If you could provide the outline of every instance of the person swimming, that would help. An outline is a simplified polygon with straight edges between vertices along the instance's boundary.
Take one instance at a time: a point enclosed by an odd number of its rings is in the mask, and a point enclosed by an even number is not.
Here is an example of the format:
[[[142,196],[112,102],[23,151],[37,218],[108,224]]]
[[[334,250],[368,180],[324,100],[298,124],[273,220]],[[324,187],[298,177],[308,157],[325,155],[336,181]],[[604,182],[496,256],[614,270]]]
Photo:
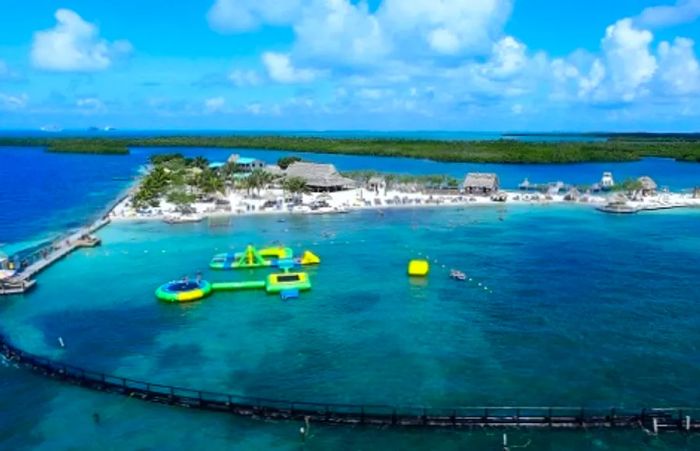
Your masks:
[[[465,273],[461,271],[455,269],[451,269],[450,274],[450,278],[457,280],[462,281],[466,280],[467,277]]]

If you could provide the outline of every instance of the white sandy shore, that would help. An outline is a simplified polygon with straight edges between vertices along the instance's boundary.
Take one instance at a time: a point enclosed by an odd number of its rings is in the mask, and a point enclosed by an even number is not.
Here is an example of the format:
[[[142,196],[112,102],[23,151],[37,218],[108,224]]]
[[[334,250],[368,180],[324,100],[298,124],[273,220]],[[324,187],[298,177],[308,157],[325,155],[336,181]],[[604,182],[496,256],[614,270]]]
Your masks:
[[[492,200],[489,196],[432,194],[398,191],[376,192],[361,188],[325,194],[303,194],[300,205],[284,201],[285,194],[279,189],[269,189],[261,191],[259,195],[249,196],[240,191],[230,192],[224,198],[230,205],[230,210],[213,202],[199,202],[191,205],[197,213],[191,217],[195,219],[210,217],[296,213],[297,214],[322,214],[339,213],[364,209],[413,208],[417,207],[507,205],[524,205],[571,204],[595,206],[603,205],[609,201],[606,195],[582,195],[576,200],[567,200],[563,194],[551,195],[513,191],[499,191],[508,197],[505,201]],[[136,211],[131,205],[131,198],[127,197],[108,214],[111,220],[125,220],[164,219],[170,217],[182,218],[175,205],[162,200],[159,207]],[[700,207],[700,200],[688,194],[672,193],[663,193],[626,202],[631,206],[640,209],[653,209],[683,207]],[[312,211],[310,205],[321,198],[329,205]]]

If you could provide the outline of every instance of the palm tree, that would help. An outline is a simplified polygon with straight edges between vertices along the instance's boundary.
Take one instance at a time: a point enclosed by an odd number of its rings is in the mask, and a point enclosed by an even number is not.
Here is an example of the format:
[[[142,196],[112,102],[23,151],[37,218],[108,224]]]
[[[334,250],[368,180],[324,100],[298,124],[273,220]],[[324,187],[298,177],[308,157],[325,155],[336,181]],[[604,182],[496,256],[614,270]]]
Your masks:
[[[197,176],[197,186],[201,191],[202,193],[206,194],[223,193],[225,188],[223,182],[212,170],[206,170]]]
[[[300,177],[289,177],[284,180],[283,185],[283,190],[293,195],[295,199],[298,198],[298,195],[308,192],[308,187],[305,180]]]
[[[190,163],[192,167],[197,167],[201,169],[207,169],[209,165],[209,161],[205,158],[201,156],[196,156]]]
[[[385,184],[384,187],[384,195],[386,196],[389,190],[394,187],[394,186],[398,180],[398,177],[394,174],[386,174],[384,177]]]
[[[246,179],[246,188],[250,191],[251,190],[255,190],[259,193],[260,190],[267,187],[273,180],[272,174],[260,169],[255,169],[250,173]]]

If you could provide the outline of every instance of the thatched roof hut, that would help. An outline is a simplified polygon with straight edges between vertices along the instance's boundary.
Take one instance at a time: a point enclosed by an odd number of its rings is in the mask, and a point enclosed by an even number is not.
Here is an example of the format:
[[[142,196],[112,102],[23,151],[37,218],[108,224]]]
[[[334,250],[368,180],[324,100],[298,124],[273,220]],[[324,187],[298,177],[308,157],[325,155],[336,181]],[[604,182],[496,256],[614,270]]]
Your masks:
[[[638,178],[638,182],[641,184],[641,189],[642,195],[649,195],[654,194],[657,190],[658,186],[656,182],[652,178],[648,176],[643,176]]]
[[[295,162],[286,169],[286,177],[298,177],[304,179],[308,188],[312,191],[336,191],[346,189],[350,189],[355,187],[354,181],[341,175],[332,164],[321,164],[306,162]]]
[[[489,194],[498,191],[499,187],[499,181],[498,176],[494,173],[468,173],[465,178],[462,187],[465,192],[472,194]]]

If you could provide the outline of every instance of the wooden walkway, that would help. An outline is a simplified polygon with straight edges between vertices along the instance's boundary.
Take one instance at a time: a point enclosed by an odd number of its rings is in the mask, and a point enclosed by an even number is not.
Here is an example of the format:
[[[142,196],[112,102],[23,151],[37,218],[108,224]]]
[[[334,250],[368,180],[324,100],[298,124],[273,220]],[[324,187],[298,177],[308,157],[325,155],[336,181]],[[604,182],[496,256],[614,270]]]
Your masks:
[[[49,378],[99,391],[112,393],[152,402],[263,419],[305,421],[334,424],[405,427],[446,428],[544,428],[569,429],[600,428],[630,428],[645,429],[653,433],[672,431],[687,433],[700,433],[700,408],[649,408],[636,410],[575,408],[569,407],[431,407],[317,403],[300,401],[278,400],[204,391],[135,380],[88,370],[27,353],[14,346],[0,334],[0,354],[10,362],[30,369]]]
[[[100,239],[92,234],[110,222],[108,218],[102,218],[89,227],[80,230],[65,238],[59,240],[50,246],[39,250],[33,253],[32,258],[32,262],[11,278],[4,281],[0,282],[0,295],[22,294],[32,288],[36,282],[33,278],[39,273],[77,249],[85,247],[93,247],[100,244]]]

